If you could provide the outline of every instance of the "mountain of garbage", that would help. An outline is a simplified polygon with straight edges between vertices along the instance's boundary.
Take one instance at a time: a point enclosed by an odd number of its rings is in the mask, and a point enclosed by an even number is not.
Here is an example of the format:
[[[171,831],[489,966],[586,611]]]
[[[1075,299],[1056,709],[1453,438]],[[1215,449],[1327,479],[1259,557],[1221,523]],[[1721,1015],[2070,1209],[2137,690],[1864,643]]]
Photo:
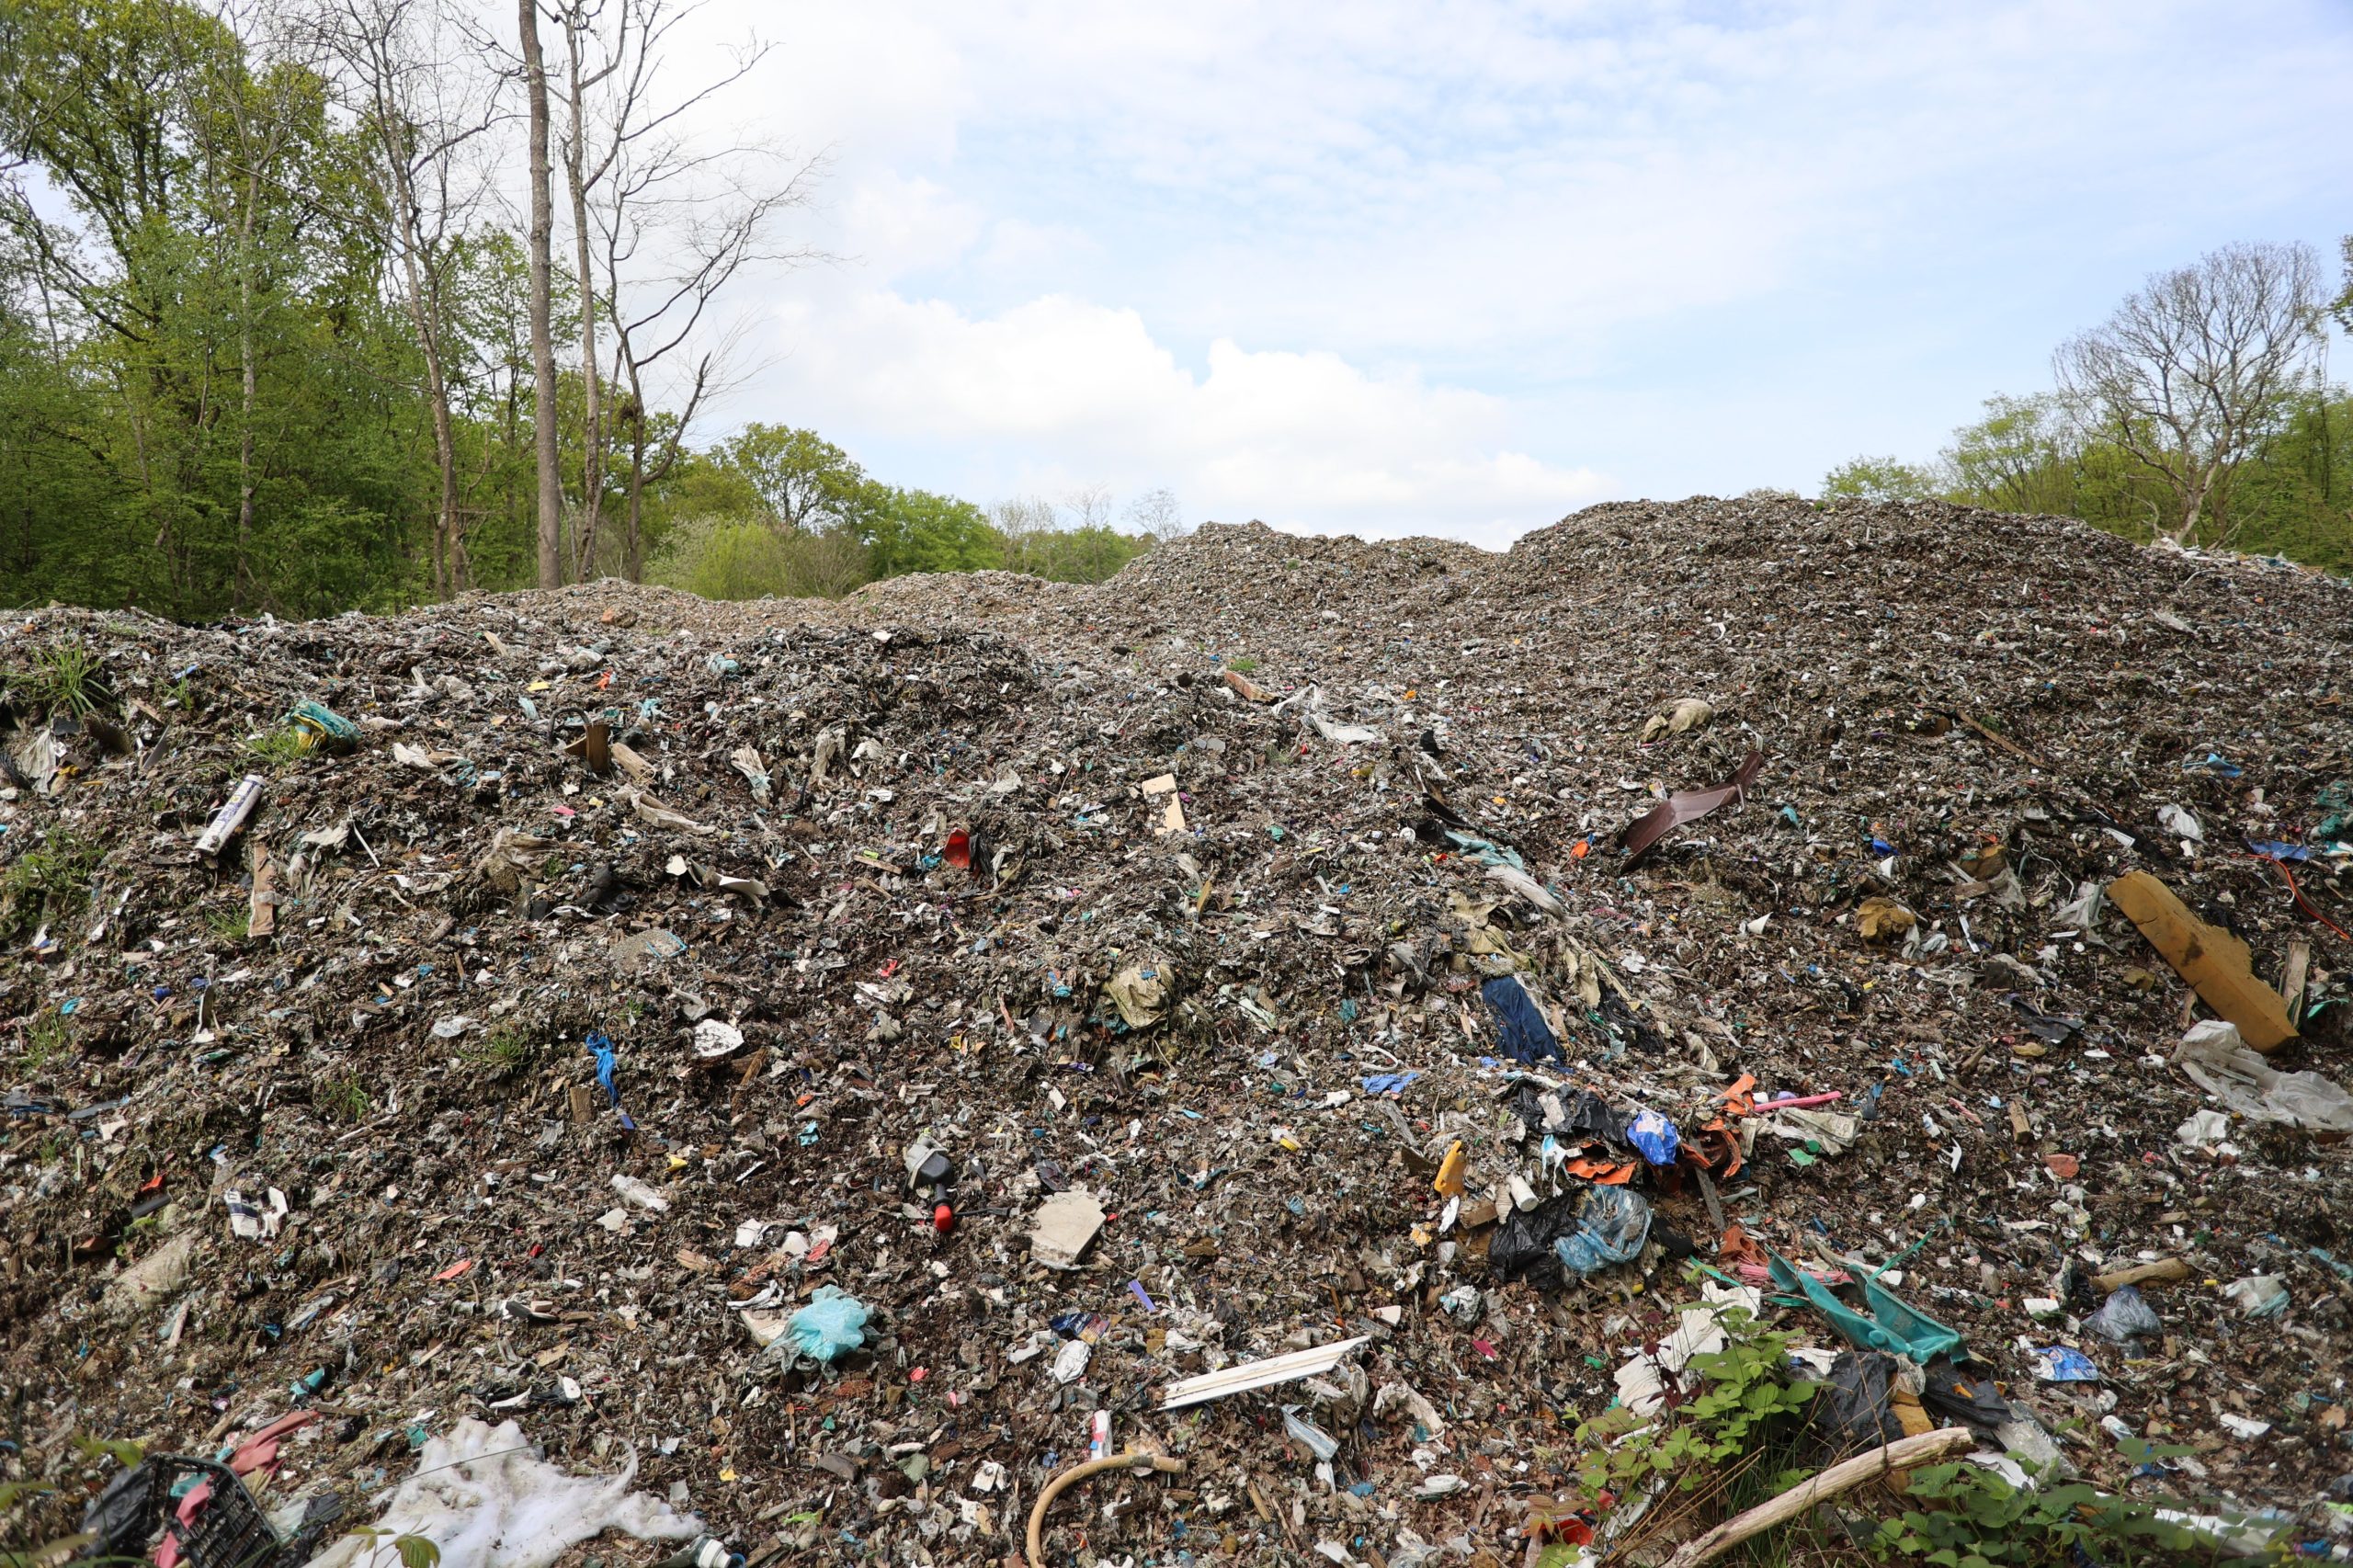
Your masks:
[[[1439,540],[1370,543],[1211,526],[1089,587],[993,574],[888,580],[841,602],[724,604],[613,582],[324,621],[177,626],[135,612],[38,609],[7,623],[0,801],[0,1481],[44,1483],[0,1527],[71,1530],[104,1479],[79,1438],[208,1460],[213,1509],[244,1486],[298,1562],[377,1517],[461,1540],[430,1474],[532,1446],[502,1484],[578,1528],[473,1561],[551,1562],[607,1518],[548,1498],[616,1474],[604,1561],[649,1562],[692,1532],[782,1561],[1520,1562],[1649,1503],[1579,1493],[1579,1424],[1678,1398],[1676,1309],[1708,1292],[1792,1334],[1870,1442],[1955,1428],[1953,1446],[2295,1543],[2328,1541],[2346,1495],[2353,969],[2353,586],[2276,562],[2143,548],[2062,519],[1761,497],[1597,506],[1493,554]],[[1089,1453],[1127,1459],[1055,1499],[1051,1483]],[[1648,1549],[1690,1545],[1660,1504]]]

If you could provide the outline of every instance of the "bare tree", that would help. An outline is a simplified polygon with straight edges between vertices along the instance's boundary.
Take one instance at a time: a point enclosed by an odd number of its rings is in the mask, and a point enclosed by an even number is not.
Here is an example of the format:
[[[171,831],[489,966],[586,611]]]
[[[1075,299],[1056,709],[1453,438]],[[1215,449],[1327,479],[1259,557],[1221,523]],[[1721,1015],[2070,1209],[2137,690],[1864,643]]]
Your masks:
[[[420,347],[439,483],[433,559],[436,593],[448,598],[470,585],[452,414],[454,287],[459,262],[458,246],[471,216],[488,193],[487,170],[464,157],[501,119],[497,76],[466,69],[466,51],[446,49],[445,17],[436,0],[331,0],[321,18],[323,38],[335,62],[337,85],[365,139],[381,203],[378,213],[398,271],[399,292]]]
[[[1180,504],[1173,490],[1162,485],[1132,498],[1125,509],[1124,517],[1130,531],[1150,539],[1156,544],[1169,542],[1191,531],[1190,526],[1184,521]]]
[[[2194,266],[2155,275],[2101,326],[2075,336],[2056,352],[2053,364],[2062,391],[2131,456],[2161,477],[2176,499],[2174,524],[2161,531],[2175,540],[2196,542],[2210,515],[2224,501],[2231,474],[2265,437],[2302,380],[2319,344],[2319,264],[2309,245],[2234,244],[2210,254]]]
[[[602,501],[604,415],[597,323],[598,303],[590,258],[588,190],[609,170],[610,152],[590,163],[590,98],[629,59],[634,6],[624,0],[618,9],[618,37],[607,51],[597,30],[607,9],[605,0],[563,0],[555,9],[565,44],[567,122],[561,142],[574,238],[575,273],[579,289],[580,365],[583,386],[582,479],[580,506],[574,532],[574,576],[584,580],[590,577]]]
[[[563,16],[573,66],[572,119],[565,146],[581,262],[588,408],[584,503],[574,552],[584,575],[596,557],[607,437],[616,435],[629,450],[621,562],[631,578],[642,576],[643,494],[675,468],[694,419],[724,386],[736,330],[710,330],[710,315],[722,292],[749,266],[814,260],[816,252],[771,244],[776,218],[807,202],[822,164],[817,158],[790,162],[753,142],[696,141],[682,127],[693,112],[748,75],[767,54],[766,45],[749,41],[712,77],[677,97],[664,97],[663,65],[668,37],[701,7],[693,0],[567,0]],[[613,331],[611,429],[607,429],[590,311],[602,310]],[[658,419],[650,414],[650,381],[677,411]],[[597,252],[592,267],[587,238],[593,228]]]
[[[1064,494],[1059,507],[1063,527],[1072,531],[1110,528],[1113,514],[1111,490],[1108,484],[1095,483],[1074,487]]]
[[[518,23],[529,116],[528,149],[530,191],[528,244],[530,291],[529,324],[535,384],[534,420],[538,499],[537,533],[538,577],[540,588],[554,588],[563,583],[561,477],[557,445],[556,405],[557,387],[551,333],[551,248],[552,223],[550,154],[550,116],[547,78],[534,0],[518,0]]]
[[[2347,234],[2340,242],[2343,279],[2342,290],[2330,307],[2341,330],[2353,335],[2353,234]]]

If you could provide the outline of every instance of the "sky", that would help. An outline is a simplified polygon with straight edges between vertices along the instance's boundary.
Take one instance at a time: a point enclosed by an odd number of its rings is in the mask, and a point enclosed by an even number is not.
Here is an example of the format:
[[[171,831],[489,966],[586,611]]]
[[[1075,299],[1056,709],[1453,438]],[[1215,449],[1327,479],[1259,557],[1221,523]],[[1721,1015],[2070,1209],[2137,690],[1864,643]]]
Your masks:
[[[1119,502],[1165,486],[1189,522],[1257,519],[1300,531],[1443,535],[1493,547],[1597,500],[1816,488],[1830,467],[1862,452],[1927,459],[1987,395],[2047,387],[2052,347],[2100,319],[2149,274],[2235,240],[2309,242],[2336,277],[2337,238],[2353,227],[2353,20],[2347,0],[1968,0],[1968,4],[1324,3],[710,0],[673,59],[681,83],[753,32],[772,47],[714,123],[824,165],[813,206],[791,216],[789,237],[833,259],[754,278],[739,293],[745,372],[712,429],[755,419],[815,428],[882,479],[983,501],[1106,484]]]

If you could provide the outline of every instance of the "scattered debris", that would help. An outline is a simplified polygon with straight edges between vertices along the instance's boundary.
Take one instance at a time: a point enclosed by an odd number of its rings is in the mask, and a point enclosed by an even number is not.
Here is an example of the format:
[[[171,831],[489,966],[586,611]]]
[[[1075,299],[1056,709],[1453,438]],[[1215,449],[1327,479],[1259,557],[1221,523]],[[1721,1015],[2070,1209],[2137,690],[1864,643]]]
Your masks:
[[[103,727],[63,725],[13,685],[0,826],[9,1046],[0,1064],[0,1387],[31,1475],[76,1431],[209,1455],[301,1413],[256,1492],[272,1509],[393,1485],[422,1447],[514,1409],[563,1471],[638,1475],[746,1555],[993,1562],[1016,1553],[1043,1482],[1096,1444],[1098,1412],[1186,1472],[1111,1470],[1040,1527],[1048,1558],[1520,1562],[1562,1508],[1623,1517],[1576,1494],[1577,1424],[1688,1381],[1711,1316],[1671,1305],[1740,1290],[1811,1358],[1926,1354],[1868,1419],[1972,1421],[1986,1441],[2114,1492],[2276,1509],[2320,1537],[2322,1488],[2346,1469],[2326,1346],[2341,1337],[2346,1184],[2333,1090],[2347,1041],[2353,847],[2332,735],[2352,618],[2345,587],[2259,562],[2162,556],[2055,519],[1758,499],[1598,507],[1494,556],[1438,540],[1372,545],[1222,528],[1154,549],[1102,588],[992,574],[887,580],[839,602],[720,605],[620,584],[469,599],[392,618],[176,627],[130,612],[34,609],[11,623],[15,666],[71,642],[108,672]],[[2241,949],[2223,978],[2155,962],[2108,889],[2145,871]],[[2259,1062],[2249,1029],[2165,1059],[2243,975],[2292,1028]],[[2098,1436],[2103,1419],[2196,1449],[2161,1478]],[[2163,1324],[2117,1345],[2089,1324],[2128,1287]],[[193,848],[248,774],[267,781],[217,854]],[[2200,626],[2189,655],[2154,610]],[[2214,1406],[2272,1431],[2235,1439]]]

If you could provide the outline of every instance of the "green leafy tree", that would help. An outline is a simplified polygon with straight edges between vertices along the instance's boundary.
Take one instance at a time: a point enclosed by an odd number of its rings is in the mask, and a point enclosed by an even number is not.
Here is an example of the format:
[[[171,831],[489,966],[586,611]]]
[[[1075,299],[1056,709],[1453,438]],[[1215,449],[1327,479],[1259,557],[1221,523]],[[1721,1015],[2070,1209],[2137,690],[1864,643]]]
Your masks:
[[[975,570],[998,564],[1002,549],[984,512],[973,504],[925,491],[877,486],[867,501],[863,535],[870,553],[868,565],[874,577],[884,577],[916,572],[953,572]]]
[[[737,473],[755,494],[774,526],[784,532],[813,532],[835,526],[860,527],[873,491],[862,469],[837,447],[810,430],[753,423],[719,447],[719,460]]]
[[[1904,463],[1893,457],[1858,457],[1831,470],[1823,481],[1822,493],[1824,496],[1853,497],[1874,501],[1923,499],[1936,494],[1935,476],[1927,469]]]

